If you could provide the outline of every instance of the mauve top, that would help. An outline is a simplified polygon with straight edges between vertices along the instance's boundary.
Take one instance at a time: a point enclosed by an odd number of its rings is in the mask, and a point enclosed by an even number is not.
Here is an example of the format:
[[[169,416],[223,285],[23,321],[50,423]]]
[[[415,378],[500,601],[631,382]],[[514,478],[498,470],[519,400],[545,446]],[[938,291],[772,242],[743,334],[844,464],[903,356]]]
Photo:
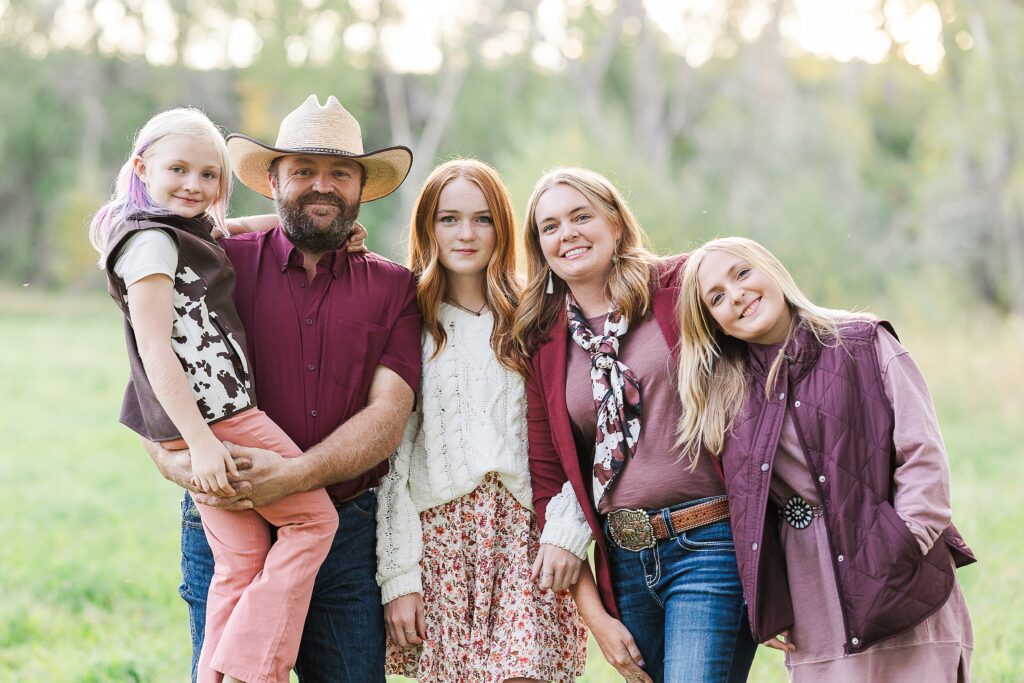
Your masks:
[[[791,636],[797,650],[785,657],[792,682],[858,683],[871,680],[961,683],[968,681],[973,638],[969,611],[958,583],[944,606],[911,630],[885,640],[859,654],[845,656],[843,622],[825,522],[819,517],[801,531],[782,521],[781,533],[793,603],[795,624]],[[928,388],[911,355],[888,331],[879,326],[875,346],[886,394],[894,409],[896,458],[894,507],[918,541],[924,554],[951,521],[948,462]],[[787,412],[772,470],[771,499],[777,505],[797,494],[814,506],[820,503],[802,451],[792,418]]]
[[[414,279],[410,271],[373,253],[350,253],[343,249],[322,255],[313,281],[308,283],[302,256],[279,227],[265,233],[253,233],[220,240],[236,271],[235,304],[246,333],[248,356],[256,381],[258,406],[304,450],[314,446],[365,406],[376,365],[383,365],[398,374],[416,393],[419,388],[421,366],[420,337],[421,317],[416,303]],[[354,479],[327,487],[328,493],[337,498],[347,498],[376,484],[389,467],[386,457],[378,466]]]
[[[709,496],[726,494],[724,483],[709,458],[701,458],[691,473],[689,460],[680,461],[680,449],[674,445],[681,407],[676,388],[676,369],[665,338],[655,317],[648,314],[636,328],[631,327],[620,340],[619,359],[632,369],[640,381],[642,410],[641,434],[634,455],[619,473],[597,508],[603,514],[618,509],[656,509]],[[566,402],[577,448],[592,459],[596,436],[596,410],[590,376],[591,362],[589,354],[570,338],[567,371]],[[595,334],[603,334],[605,315],[587,320]]]

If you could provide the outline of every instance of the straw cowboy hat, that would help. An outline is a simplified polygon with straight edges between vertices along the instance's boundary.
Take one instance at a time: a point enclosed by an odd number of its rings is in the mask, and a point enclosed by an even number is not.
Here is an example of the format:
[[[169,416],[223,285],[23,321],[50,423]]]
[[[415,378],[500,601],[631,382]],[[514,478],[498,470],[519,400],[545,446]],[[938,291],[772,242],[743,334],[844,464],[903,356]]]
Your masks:
[[[275,146],[269,146],[244,135],[232,134],[227,137],[227,145],[234,173],[243,184],[268,198],[272,196],[268,173],[272,160],[287,155],[304,154],[348,157],[363,165],[366,179],[360,202],[369,202],[388,195],[400,186],[408,174],[412,161],[412,151],[404,146],[390,147],[364,154],[359,123],[339,102],[334,96],[329,96],[326,105],[321,106],[316,95],[310,95],[302,105],[283,118]]]

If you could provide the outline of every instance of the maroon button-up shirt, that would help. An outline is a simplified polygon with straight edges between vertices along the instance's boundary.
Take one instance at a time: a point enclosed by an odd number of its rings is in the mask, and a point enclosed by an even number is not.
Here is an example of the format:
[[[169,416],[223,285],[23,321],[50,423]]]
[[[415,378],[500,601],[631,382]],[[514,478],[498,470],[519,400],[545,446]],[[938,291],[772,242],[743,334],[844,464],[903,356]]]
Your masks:
[[[383,365],[401,376],[415,393],[419,387],[421,372],[420,330],[422,320],[416,303],[414,278],[409,270],[372,253],[352,254],[342,249],[322,256],[313,281],[308,284],[301,254],[291,243],[280,227],[268,232],[242,235],[221,241],[236,271],[235,303],[246,334],[247,353],[255,383],[258,405],[304,450],[316,444],[365,406],[376,365]],[[377,483],[389,469],[386,457],[378,466],[356,478],[327,487],[330,495],[344,499]]]

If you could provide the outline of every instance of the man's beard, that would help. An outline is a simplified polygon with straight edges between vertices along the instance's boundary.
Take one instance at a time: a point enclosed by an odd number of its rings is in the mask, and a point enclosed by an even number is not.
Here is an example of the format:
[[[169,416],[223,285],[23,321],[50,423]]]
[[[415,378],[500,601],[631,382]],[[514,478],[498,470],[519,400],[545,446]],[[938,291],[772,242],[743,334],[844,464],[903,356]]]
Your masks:
[[[339,195],[314,192],[309,192],[290,202],[278,197],[276,201],[277,211],[283,227],[291,242],[302,251],[318,254],[339,249],[344,245],[358,216],[360,203],[350,205]],[[311,203],[323,203],[332,204],[338,207],[338,213],[330,223],[322,227],[318,225],[317,220],[306,213],[304,208]]]

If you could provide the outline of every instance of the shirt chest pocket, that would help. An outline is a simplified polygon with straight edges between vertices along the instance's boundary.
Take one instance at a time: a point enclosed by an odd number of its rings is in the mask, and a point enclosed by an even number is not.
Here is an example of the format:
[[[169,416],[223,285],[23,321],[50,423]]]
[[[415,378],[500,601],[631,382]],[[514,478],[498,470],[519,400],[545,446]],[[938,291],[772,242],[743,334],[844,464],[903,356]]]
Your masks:
[[[338,384],[359,391],[366,390],[369,386],[374,370],[382,355],[390,332],[388,328],[365,321],[348,319],[338,317],[331,324],[331,336],[326,342],[323,361],[330,377]]]

